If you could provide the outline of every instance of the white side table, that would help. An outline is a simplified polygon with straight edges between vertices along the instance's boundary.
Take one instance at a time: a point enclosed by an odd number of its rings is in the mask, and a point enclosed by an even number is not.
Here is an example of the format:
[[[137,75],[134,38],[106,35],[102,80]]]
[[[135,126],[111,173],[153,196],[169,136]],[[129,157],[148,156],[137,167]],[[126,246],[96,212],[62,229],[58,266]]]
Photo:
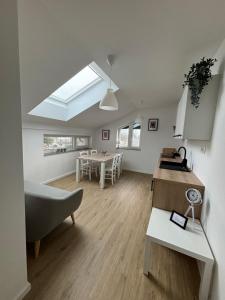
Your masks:
[[[208,298],[211,280],[212,271],[214,262],[214,258],[202,227],[200,223],[195,223],[193,224],[191,220],[188,221],[186,229],[184,230],[175,224],[170,221],[171,212],[155,208],[152,208],[152,210],[150,218],[146,235],[145,247],[144,268],[144,273],[146,276],[150,272],[149,268],[151,255],[150,250],[150,243],[153,242],[171,249],[184,254],[201,261],[204,262],[204,268],[201,280],[199,294],[199,300],[207,300]]]

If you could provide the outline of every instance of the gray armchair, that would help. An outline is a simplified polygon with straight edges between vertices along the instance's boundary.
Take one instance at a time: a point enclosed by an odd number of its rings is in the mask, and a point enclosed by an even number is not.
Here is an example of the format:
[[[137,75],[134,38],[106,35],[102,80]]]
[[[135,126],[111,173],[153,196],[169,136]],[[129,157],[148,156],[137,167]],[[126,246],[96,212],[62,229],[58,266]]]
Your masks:
[[[26,225],[26,236],[27,242],[34,242],[35,257],[38,257],[40,248],[40,240],[44,237],[65,220],[70,215],[74,224],[75,222],[73,212],[78,209],[81,203],[83,194],[83,189],[79,188],[72,192],[70,192],[49,186],[27,181],[26,180],[24,184],[25,194],[25,203]]]

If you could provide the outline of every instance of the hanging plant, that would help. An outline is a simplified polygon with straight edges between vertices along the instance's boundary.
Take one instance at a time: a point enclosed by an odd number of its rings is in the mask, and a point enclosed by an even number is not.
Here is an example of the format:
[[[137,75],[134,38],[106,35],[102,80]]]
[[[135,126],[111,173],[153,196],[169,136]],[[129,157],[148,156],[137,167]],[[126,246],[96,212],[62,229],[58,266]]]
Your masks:
[[[185,79],[183,86],[184,88],[187,84],[188,85],[190,90],[191,90],[191,102],[193,106],[197,109],[199,105],[200,96],[205,86],[208,85],[208,81],[212,79],[211,68],[217,60],[215,58],[211,58],[205,59],[205,57],[203,57],[200,61],[199,63],[192,64],[189,73],[184,75]]]

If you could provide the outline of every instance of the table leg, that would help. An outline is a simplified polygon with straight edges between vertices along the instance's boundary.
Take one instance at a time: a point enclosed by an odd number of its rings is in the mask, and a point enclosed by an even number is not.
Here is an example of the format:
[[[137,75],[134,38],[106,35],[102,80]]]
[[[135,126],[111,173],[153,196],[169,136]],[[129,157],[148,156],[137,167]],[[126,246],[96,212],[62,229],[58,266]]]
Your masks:
[[[209,294],[211,283],[211,279],[213,267],[213,262],[205,262],[204,267],[204,268],[201,280],[199,292],[199,300],[207,300],[209,296]]]
[[[104,189],[105,181],[105,162],[101,162],[101,166],[100,177],[100,188],[103,189]]]
[[[80,161],[77,157],[76,162],[76,182],[80,182]]]
[[[149,238],[147,237],[146,236],[145,243],[144,258],[144,271],[143,271],[146,276],[148,276],[150,263],[150,248],[151,242]]]

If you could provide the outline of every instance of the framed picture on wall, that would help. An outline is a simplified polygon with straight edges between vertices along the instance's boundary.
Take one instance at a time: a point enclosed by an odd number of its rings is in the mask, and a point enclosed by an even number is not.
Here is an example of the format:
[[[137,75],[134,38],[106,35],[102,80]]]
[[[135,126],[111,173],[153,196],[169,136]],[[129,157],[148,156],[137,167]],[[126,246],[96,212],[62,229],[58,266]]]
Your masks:
[[[102,140],[109,140],[110,138],[110,130],[104,130],[103,128],[102,133]]]
[[[158,127],[159,119],[157,118],[153,119],[149,119],[148,122],[148,131],[157,131],[158,129]]]

